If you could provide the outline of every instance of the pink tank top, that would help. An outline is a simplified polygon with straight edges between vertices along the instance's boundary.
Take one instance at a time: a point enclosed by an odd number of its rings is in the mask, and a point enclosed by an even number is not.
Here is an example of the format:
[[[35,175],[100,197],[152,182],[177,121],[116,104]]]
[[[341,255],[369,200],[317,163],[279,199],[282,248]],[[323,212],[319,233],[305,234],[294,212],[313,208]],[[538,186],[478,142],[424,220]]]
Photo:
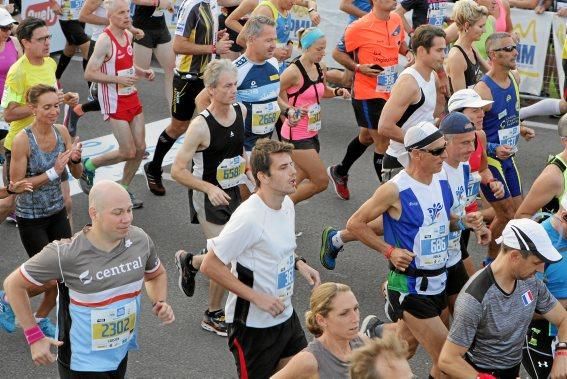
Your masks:
[[[507,23],[506,22],[506,11],[504,6],[502,2],[502,0],[496,0],[497,5],[499,9],[499,16],[496,20],[496,24],[495,26],[496,32],[506,32]]]
[[[300,61],[298,59],[295,63],[302,74],[301,80],[298,86],[290,87],[287,91],[289,100],[289,104],[295,107],[305,108],[308,114],[300,119],[300,122],[291,128],[286,118],[282,127],[281,134],[284,139],[294,141],[308,139],[317,136],[318,131],[321,127],[321,120],[320,113],[321,109],[320,104],[325,88],[321,74],[316,82],[313,82],[308,76]],[[304,83],[311,83],[306,87]]]
[[[16,62],[18,58],[18,52],[11,37],[6,42],[4,50],[0,54],[0,94],[3,93],[7,74],[9,69],[12,65],[12,64]]]

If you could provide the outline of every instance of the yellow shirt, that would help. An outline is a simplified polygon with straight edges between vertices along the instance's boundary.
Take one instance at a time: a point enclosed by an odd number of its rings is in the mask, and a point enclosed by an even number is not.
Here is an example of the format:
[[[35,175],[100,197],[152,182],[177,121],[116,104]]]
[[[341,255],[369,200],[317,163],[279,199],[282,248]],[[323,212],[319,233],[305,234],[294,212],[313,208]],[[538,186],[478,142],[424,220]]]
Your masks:
[[[55,71],[57,66],[55,61],[49,57],[44,58],[43,64],[39,65],[32,65],[24,54],[10,68],[7,74],[4,91],[1,102],[1,106],[6,109],[10,103],[14,102],[22,105],[26,104],[25,96],[27,91],[33,86],[37,84],[44,84],[56,87]],[[4,145],[6,149],[11,150],[13,140],[18,133],[33,122],[35,116],[31,115],[25,118],[11,122],[8,135],[6,136]]]

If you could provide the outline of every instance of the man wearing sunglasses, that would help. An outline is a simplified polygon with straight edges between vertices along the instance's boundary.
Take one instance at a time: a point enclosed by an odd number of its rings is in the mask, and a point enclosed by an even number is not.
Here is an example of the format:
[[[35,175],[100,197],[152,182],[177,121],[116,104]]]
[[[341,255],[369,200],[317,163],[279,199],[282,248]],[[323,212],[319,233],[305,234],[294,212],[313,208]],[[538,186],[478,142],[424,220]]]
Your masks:
[[[521,183],[518,170],[514,158],[517,148],[518,141],[520,134],[527,142],[535,136],[534,130],[520,125],[519,113],[520,107],[519,84],[519,75],[516,71],[516,58],[518,54],[516,43],[509,33],[494,33],[486,39],[486,50],[491,63],[491,68],[474,88],[484,100],[493,100],[494,102],[486,106],[483,126],[487,139],[488,166],[495,178],[504,184],[505,193],[502,199],[497,199],[491,192],[483,188],[484,195],[494,208],[495,217],[490,226],[493,238],[499,237],[508,221],[512,219],[523,199]],[[488,255],[483,264],[487,264],[498,255],[499,250],[498,246],[494,241],[489,244]]]
[[[357,239],[386,257],[389,261],[390,269],[388,276],[388,295],[393,311],[394,321],[401,320],[400,327],[409,329],[429,355],[433,363],[431,377],[438,378],[440,374],[437,362],[442,347],[447,335],[448,314],[445,286],[447,278],[446,265],[448,258],[449,231],[463,230],[468,227],[477,230],[482,228],[482,216],[477,212],[458,217],[450,212],[454,202],[446,174],[442,171],[443,161],[447,158],[445,138],[435,126],[428,122],[421,122],[407,130],[404,137],[405,153],[397,157],[407,167],[389,181],[378,188],[372,197],[357,210],[347,223],[347,228]],[[383,240],[374,232],[369,223],[383,215],[384,235]]]
[[[457,298],[452,326],[438,362],[442,370],[452,378],[518,378],[522,356],[522,348],[529,325],[535,312],[557,327],[558,343],[555,350],[555,357],[551,371],[551,378],[567,378],[567,313],[541,280],[535,277],[536,273],[544,271],[544,265],[555,266],[555,262],[562,260],[562,256],[553,245],[549,235],[544,226],[530,219],[514,219],[507,224],[497,242],[500,246],[500,252],[494,261],[471,277]],[[556,277],[564,278],[564,271],[560,271]],[[531,376],[536,379],[548,376]]]

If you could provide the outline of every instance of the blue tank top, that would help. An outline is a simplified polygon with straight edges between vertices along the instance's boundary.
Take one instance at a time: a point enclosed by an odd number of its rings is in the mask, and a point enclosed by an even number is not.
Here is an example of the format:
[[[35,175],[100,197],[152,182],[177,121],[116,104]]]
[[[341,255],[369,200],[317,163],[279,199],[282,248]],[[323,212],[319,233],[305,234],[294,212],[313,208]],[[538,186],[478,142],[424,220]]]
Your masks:
[[[384,231],[384,240],[392,246],[405,249],[416,254],[410,265],[411,269],[427,271],[441,271],[438,275],[425,277],[419,276],[412,276],[396,271],[391,271],[388,277],[388,288],[403,293],[409,293],[425,295],[435,295],[444,291],[447,277],[445,269],[448,257],[448,246],[450,215],[450,210],[453,204],[453,197],[444,171],[433,175],[431,183],[427,185],[417,181],[403,170],[389,181],[397,186],[402,210],[399,220],[394,219],[387,213],[383,214]]]
[[[508,145],[516,148],[520,134],[519,118],[520,100],[518,87],[512,74],[509,74],[510,80],[510,84],[507,89],[502,88],[497,84],[488,75],[484,75],[481,79],[489,88],[494,102],[490,111],[486,112],[483,123],[483,128],[486,134],[488,143],[495,143],[499,145]]]
[[[280,89],[280,84],[277,59],[272,58],[262,63],[256,63],[249,60],[246,55],[242,55],[232,63],[237,67],[237,101],[243,103],[247,109],[247,113],[244,126],[245,130],[245,147],[248,152],[252,149],[251,141],[255,140],[252,135],[259,136],[271,135],[280,114],[280,109],[277,101]]]
[[[22,218],[31,219],[35,219],[47,217],[55,214],[62,210],[64,206],[63,195],[60,186],[61,180],[59,178],[53,181],[49,181],[43,185],[37,188],[32,192],[25,192],[17,196],[16,201],[16,215]],[[43,174],[54,166],[57,159],[58,154],[65,151],[65,144],[57,128],[52,126],[56,139],[56,143],[54,149],[49,152],[45,152],[40,149],[30,126],[24,130],[27,135],[29,142],[29,154],[26,173],[26,177],[31,177]]]
[[[372,8],[372,0],[353,0],[352,4],[361,10],[361,11],[366,12],[370,12]],[[353,23],[352,22],[357,20],[359,18],[349,14],[349,23]]]

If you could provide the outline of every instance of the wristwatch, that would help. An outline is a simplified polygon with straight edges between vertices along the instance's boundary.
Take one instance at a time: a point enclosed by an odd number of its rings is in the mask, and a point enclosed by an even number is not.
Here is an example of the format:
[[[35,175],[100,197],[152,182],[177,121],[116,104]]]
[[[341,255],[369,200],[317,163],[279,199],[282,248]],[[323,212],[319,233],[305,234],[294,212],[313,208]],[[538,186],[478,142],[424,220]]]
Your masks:
[[[555,349],[556,350],[567,350],[567,342],[560,342],[556,344]]]

